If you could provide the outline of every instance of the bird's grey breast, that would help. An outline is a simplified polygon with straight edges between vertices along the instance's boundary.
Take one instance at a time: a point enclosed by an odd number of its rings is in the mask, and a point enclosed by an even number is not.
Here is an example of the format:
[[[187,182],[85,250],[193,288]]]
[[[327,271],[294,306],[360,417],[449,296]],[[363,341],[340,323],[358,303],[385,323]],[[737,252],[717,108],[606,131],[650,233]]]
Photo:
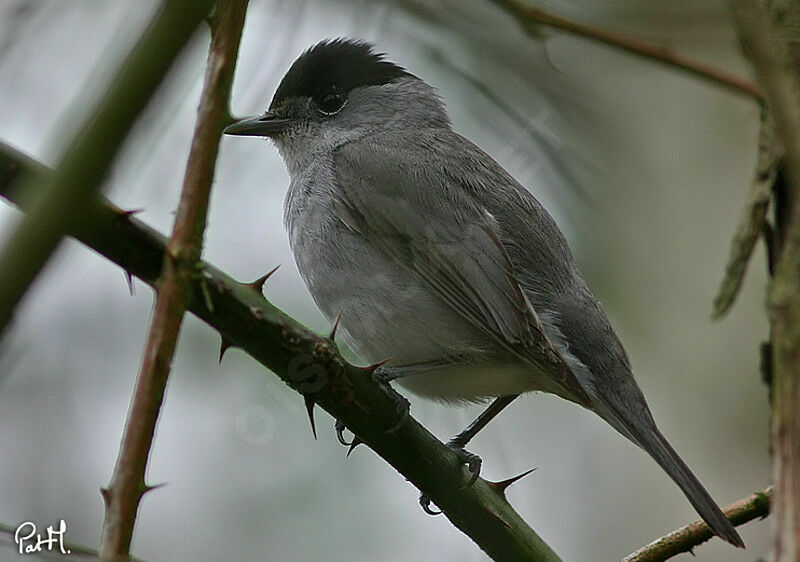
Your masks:
[[[341,187],[337,185],[332,158],[321,158],[293,175],[284,208],[284,218],[291,246],[300,274],[320,310],[332,322],[341,311],[340,335],[366,361],[377,361],[390,357],[393,364],[418,363],[453,355],[455,351],[469,349],[468,340],[480,339],[480,335],[395,261],[388,257],[359,233],[347,226],[335,208]]]
[[[322,158],[293,174],[284,205],[284,220],[293,254],[301,275],[323,313],[330,318],[332,302],[339,291],[338,284],[331,281],[345,274],[348,257],[352,250],[352,243],[348,239],[345,227],[336,218],[333,206],[335,198],[335,185],[331,164],[331,157]]]

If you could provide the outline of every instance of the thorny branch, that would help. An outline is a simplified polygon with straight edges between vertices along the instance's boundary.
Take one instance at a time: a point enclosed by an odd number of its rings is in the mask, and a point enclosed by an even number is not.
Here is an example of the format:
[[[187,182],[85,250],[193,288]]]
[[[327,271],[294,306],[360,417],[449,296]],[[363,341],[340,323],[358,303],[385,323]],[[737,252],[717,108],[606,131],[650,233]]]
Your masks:
[[[784,163],[786,172],[776,184],[775,203],[776,228],[773,243],[775,260],[767,307],[770,319],[772,402],[771,440],[774,492],[774,516],[772,558],[776,561],[794,561],[800,557],[800,513],[797,508],[800,503],[800,76],[791,56],[787,39],[798,42],[797,27],[786,34],[784,26],[800,17],[800,9],[796,2],[755,2],[751,0],[731,0],[730,4],[735,18],[743,51],[752,62],[758,78],[766,93],[766,106],[774,118],[777,135],[785,150]]]
[[[758,238],[770,229],[767,217],[767,211],[772,197],[773,189],[784,154],[782,145],[776,137],[775,124],[771,114],[767,109],[762,108],[758,161],[746,204],[734,235],[724,277],[713,303],[712,318],[719,319],[730,310],[740,290],[747,266]]]
[[[196,265],[201,256],[202,239],[222,128],[231,121],[228,109],[231,87],[248,0],[225,0],[217,4],[211,18],[211,37],[205,79],[178,209],[171,236],[167,244],[160,276],[155,283],[156,299],[152,321],[132,399],[117,460],[109,486],[103,492],[106,508],[100,547],[100,559],[115,559],[128,556],[139,504],[144,493],[153,488],[145,483],[146,468],[184,313],[192,295],[193,282],[198,276]]]

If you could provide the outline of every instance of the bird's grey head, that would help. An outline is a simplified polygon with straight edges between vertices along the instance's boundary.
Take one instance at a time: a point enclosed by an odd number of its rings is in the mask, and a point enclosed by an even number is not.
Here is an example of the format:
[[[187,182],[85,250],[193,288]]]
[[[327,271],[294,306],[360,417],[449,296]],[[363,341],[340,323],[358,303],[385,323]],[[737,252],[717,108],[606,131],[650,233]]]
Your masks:
[[[440,99],[433,88],[400,66],[389,61],[369,43],[344,37],[320,42],[306,50],[292,65],[282,80],[266,113],[260,116],[236,122],[224,131],[228,134],[272,137],[288,164],[306,154],[335,147],[349,140],[378,132],[403,128],[449,127],[449,120]]]

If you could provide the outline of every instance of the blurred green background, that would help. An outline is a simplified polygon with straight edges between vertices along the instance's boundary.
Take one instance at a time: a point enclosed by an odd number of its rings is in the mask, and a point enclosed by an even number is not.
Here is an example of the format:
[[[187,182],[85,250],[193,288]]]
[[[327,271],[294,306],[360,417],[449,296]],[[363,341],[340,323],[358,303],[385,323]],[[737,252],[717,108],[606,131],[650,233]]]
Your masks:
[[[767,393],[758,373],[758,345],[768,334],[763,305],[765,281],[763,249],[759,245],[738,303],[722,322],[710,322],[711,305],[755,164],[759,112],[754,102],[680,73],[584,40],[545,30],[536,42],[488,0],[308,1],[251,0],[234,87],[233,112],[241,116],[263,112],[284,72],[302,50],[321,39],[345,35],[373,41],[394,60],[437,87],[448,106],[456,130],[475,141],[540,198],[565,231],[590,286],[601,301],[629,353],[638,380],[663,431],[721,505],[769,484]],[[145,560],[325,560],[485,560],[485,556],[444,518],[429,518],[419,508],[415,489],[365,447],[346,458],[326,414],[318,413],[319,441],[313,440],[300,397],[242,353],[232,350],[218,367],[218,337],[210,328],[189,316],[183,330],[150,465],[149,482],[168,484],[143,499],[132,552]],[[120,269],[73,241],[66,241],[29,294],[0,353],[0,523],[68,521],[67,539],[92,546],[98,542],[103,512],[99,489],[109,481],[151,312],[152,292],[138,281],[132,298]],[[512,404],[470,447],[484,459],[483,476],[498,481],[535,466],[539,469],[509,491],[510,501],[564,560],[615,560],[697,516],[678,489],[653,462],[594,415],[549,395],[530,395]],[[154,1],[6,0],[0,4],[0,139],[52,165],[153,13]],[[265,289],[269,300],[317,331],[329,329],[299,279],[282,225],[282,203],[289,177],[270,143],[224,137],[206,237],[205,259],[243,281],[282,264]],[[203,75],[209,33],[204,29],[181,57],[129,138],[108,182],[107,194],[121,207],[146,209],[140,218],[167,233],[177,201]],[[537,6],[583,22],[640,37],[744,76],[748,73],[723,2],[656,2],[578,0],[537,2]],[[749,551],[737,551],[717,540],[696,550],[698,560],[750,561],[767,553],[768,521],[751,523],[740,529]],[[460,431],[481,408],[453,409],[412,399],[412,413],[443,440]],[[0,203],[0,238],[17,222],[17,212]],[[14,559],[13,547],[3,547],[0,559]]]

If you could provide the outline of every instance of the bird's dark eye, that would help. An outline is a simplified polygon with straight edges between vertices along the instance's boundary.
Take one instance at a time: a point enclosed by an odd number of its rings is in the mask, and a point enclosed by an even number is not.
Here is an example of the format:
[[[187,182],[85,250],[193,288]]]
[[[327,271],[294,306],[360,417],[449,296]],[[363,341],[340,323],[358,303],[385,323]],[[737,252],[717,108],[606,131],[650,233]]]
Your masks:
[[[329,92],[323,96],[319,101],[319,111],[325,115],[332,115],[338,112],[344,107],[346,100],[339,92]]]

